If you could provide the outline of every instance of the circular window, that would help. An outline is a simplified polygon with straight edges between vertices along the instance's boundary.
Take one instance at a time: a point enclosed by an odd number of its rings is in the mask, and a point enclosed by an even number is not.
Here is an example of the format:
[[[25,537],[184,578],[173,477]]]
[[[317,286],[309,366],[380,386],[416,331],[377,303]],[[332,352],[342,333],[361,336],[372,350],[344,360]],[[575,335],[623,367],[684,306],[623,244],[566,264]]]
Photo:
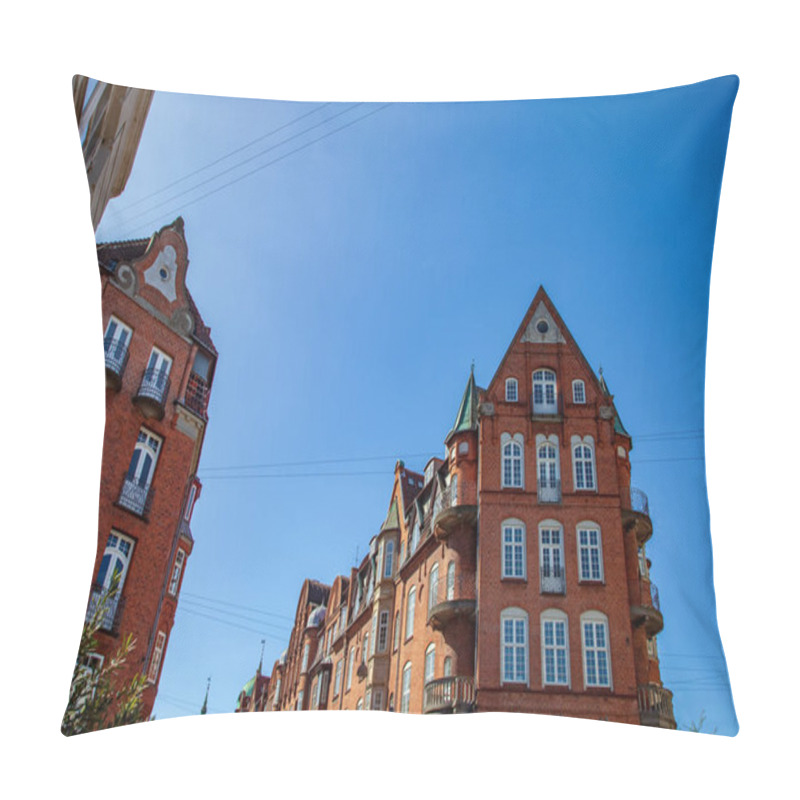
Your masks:
[[[161,267],[159,271],[159,274],[162,280],[165,281],[169,278],[169,272],[165,267]]]
[[[546,320],[542,319],[536,325],[536,330],[544,335],[549,330],[549,326]]]

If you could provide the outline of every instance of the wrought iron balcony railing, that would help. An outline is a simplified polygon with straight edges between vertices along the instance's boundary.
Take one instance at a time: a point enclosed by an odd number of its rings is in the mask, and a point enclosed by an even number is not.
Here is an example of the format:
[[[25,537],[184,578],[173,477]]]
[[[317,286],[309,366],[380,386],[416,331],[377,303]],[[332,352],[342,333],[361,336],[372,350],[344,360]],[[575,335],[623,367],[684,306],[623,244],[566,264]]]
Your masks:
[[[561,483],[560,479],[546,478],[539,476],[537,487],[537,498],[539,503],[557,503],[561,502]]]
[[[629,487],[628,491],[623,491],[623,507],[629,510],[649,516],[649,503],[647,495],[641,490],[634,487]]]
[[[150,484],[142,485],[137,481],[129,478],[127,474],[123,480],[122,486],[118,500],[118,505],[133,513],[145,518],[148,516],[151,508],[155,490]]]
[[[566,594],[566,580],[564,567],[561,565],[550,565],[541,567],[540,572],[540,589],[542,594]]]
[[[159,406],[163,406],[169,391],[170,385],[170,381],[168,376],[162,369],[156,368],[147,368],[144,372],[140,386],[136,396],[139,398],[145,398],[151,400]]]
[[[109,338],[104,340],[105,360],[105,367],[108,372],[120,379],[126,367],[129,355],[128,343],[115,340]]]
[[[113,634],[117,634],[119,630],[119,623],[124,606],[124,598],[117,593],[113,595],[108,594],[108,588],[96,583],[92,587],[86,614],[86,622],[89,622],[99,614],[100,629],[104,630]]]
[[[430,681],[424,687],[423,713],[450,712],[465,712],[474,710],[476,693],[473,678],[464,676],[451,676]]]
[[[672,693],[667,689],[656,684],[644,684],[637,687],[638,702],[641,724],[674,729],[676,725],[672,701]]]

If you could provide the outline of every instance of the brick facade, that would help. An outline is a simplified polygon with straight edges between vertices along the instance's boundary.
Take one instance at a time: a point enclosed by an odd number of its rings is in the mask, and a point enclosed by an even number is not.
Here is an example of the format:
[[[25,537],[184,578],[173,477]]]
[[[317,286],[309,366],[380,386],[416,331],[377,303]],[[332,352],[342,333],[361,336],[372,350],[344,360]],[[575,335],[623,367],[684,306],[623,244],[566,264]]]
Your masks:
[[[141,671],[149,677],[143,700],[145,719],[151,714],[169,641],[185,567],[194,545],[189,522],[202,487],[196,476],[207,420],[207,404],[217,353],[186,286],[187,250],[181,218],[149,239],[98,245],[106,368],[106,420],[101,473],[98,543],[88,615],[117,572],[121,586],[110,600],[98,638],[98,654],[106,659],[114,655],[123,637],[132,634],[136,643],[118,678],[125,682]]]
[[[520,711],[675,727],[670,692],[661,685],[655,638],[664,624],[650,584],[644,545],[653,532],[645,495],[630,486],[630,436],[625,430],[605,381],[593,372],[544,290],[540,288],[488,388],[478,389],[471,374],[453,429],[446,436],[447,459],[431,459],[422,476],[397,463],[387,517],[358,568],[327,586],[308,580],[303,588],[288,649],[275,665],[264,710],[370,708],[418,713],[478,711]]]

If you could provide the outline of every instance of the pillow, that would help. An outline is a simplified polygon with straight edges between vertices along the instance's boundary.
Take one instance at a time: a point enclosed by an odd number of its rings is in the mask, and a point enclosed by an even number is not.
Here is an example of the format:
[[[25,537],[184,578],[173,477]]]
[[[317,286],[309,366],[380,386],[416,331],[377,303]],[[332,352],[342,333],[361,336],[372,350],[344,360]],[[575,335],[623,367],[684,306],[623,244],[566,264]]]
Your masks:
[[[297,103],[180,95],[115,86],[76,76],[73,88],[97,238],[106,375],[106,420],[97,547],[85,625],[62,730],[68,735],[147,719],[198,713],[323,709],[358,709],[431,714],[515,711],[733,734],[738,730],[715,613],[703,440],[704,366],[711,257],[729,125],[739,79],[731,76],[644,94],[559,100],[446,103]]]

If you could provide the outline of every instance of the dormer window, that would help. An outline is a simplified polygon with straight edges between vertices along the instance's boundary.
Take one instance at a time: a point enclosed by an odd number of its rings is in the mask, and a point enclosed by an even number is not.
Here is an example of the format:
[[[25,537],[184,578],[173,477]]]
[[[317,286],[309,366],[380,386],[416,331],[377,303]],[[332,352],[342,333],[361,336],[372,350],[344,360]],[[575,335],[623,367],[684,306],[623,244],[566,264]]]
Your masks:
[[[508,378],[505,383],[505,398],[506,402],[518,402],[518,382],[516,378]]]

